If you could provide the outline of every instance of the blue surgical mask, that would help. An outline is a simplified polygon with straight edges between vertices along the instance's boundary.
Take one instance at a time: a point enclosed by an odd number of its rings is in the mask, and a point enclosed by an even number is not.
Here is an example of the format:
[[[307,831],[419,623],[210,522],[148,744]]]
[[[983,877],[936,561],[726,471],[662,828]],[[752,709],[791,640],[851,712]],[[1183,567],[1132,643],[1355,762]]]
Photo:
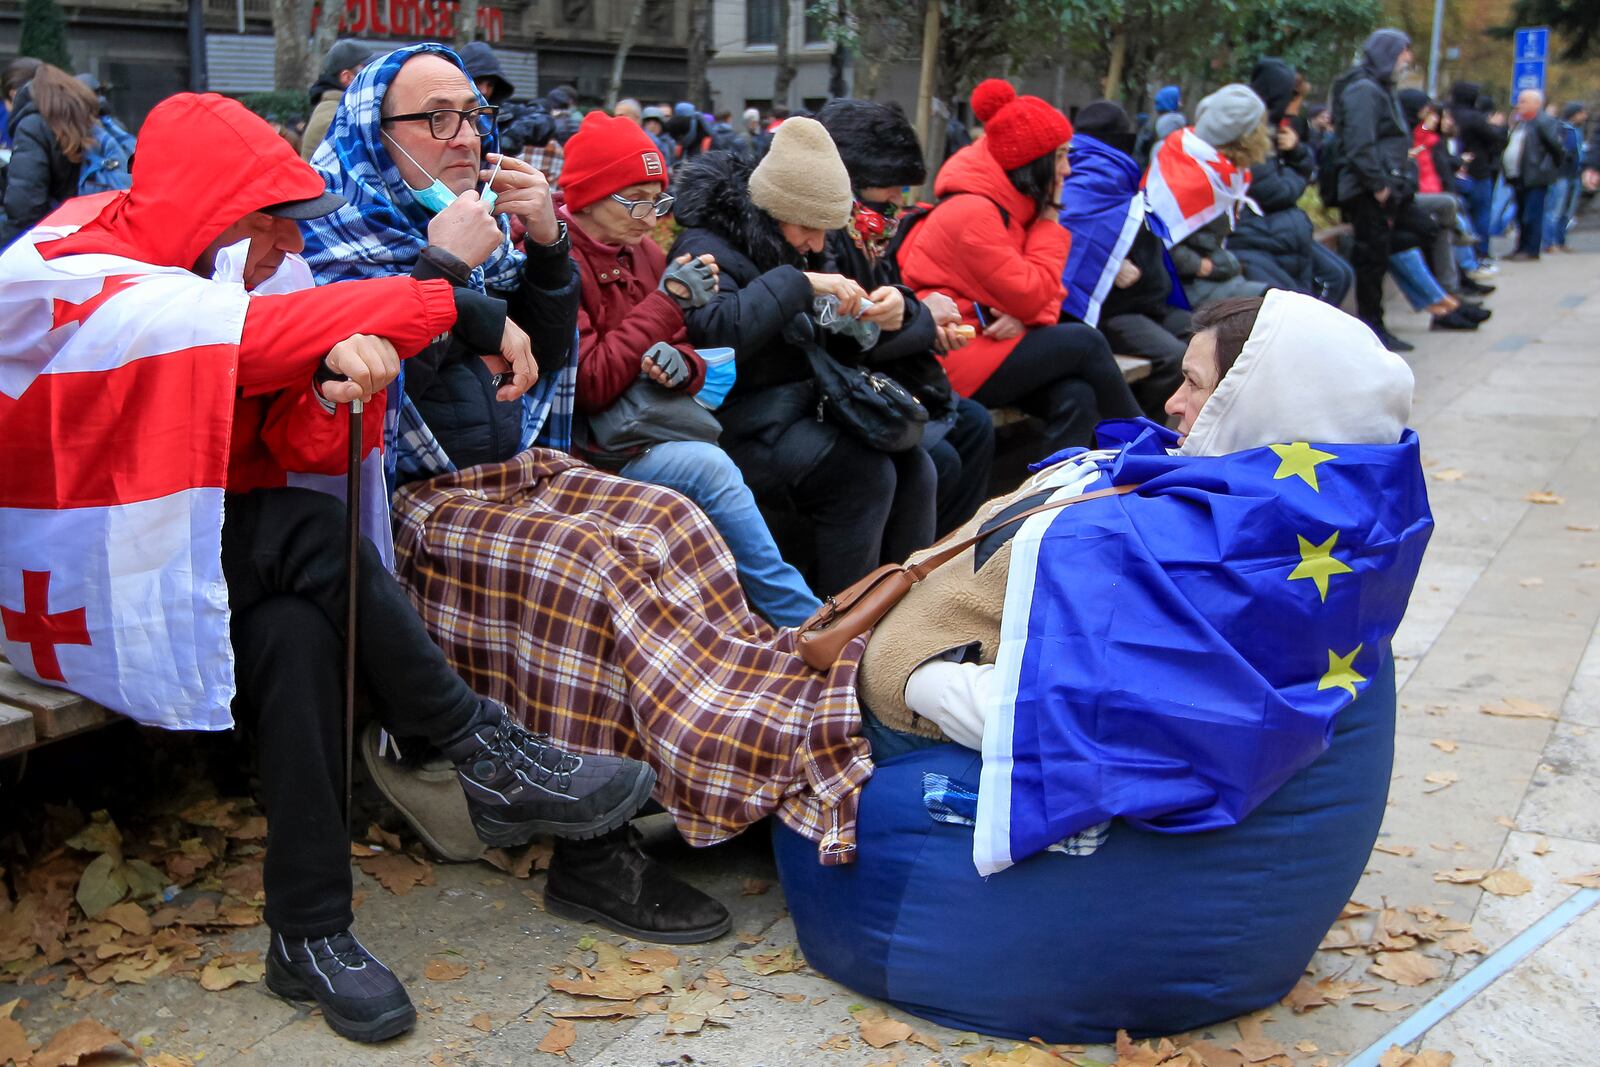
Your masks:
[[[436,176],[429,186],[421,190],[413,189],[411,191],[416,200],[430,213],[437,215],[455,202],[458,197]],[[481,200],[492,211],[498,195],[491,188],[493,179],[500,169],[500,163],[498,159],[494,171],[480,194]],[[415,166],[425,174],[428,172],[391,136],[390,143]]]

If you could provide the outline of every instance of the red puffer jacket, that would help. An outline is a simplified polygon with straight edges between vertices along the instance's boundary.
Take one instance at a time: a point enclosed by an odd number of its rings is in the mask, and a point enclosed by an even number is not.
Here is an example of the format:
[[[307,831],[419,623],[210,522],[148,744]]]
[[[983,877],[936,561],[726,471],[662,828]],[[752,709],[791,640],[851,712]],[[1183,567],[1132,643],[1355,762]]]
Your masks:
[[[974,342],[941,357],[955,390],[970,397],[1004,361],[1021,337],[996,341],[982,336],[983,323],[973,308],[982,305],[984,319],[992,321],[995,313],[1011,314],[1030,327],[1056,324],[1064,294],[1062,278],[1070,247],[1070,236],[1052,216],[1035,218],[1035,205],[1013,186],[982,140],[957,152],[938,173],[934,191],[942,203],[910,231],[897,255],[903,281],[921,296],[942,291],[956,299],[965,322],[978,328]]]
[[[705,363],[687,342],[683,314],[672,299],[657,288],[665,268],[665,254],[650,236],[636,247],[608,245],[588,236],[563,205],[558,212],[568,223],[572,258],[578,265],[582,290],[578,320],[579,346],[576,409],[589,415],[607,410],[640,376],[642,354],[656,342],[665,341],[678,347],[689,359],[690,378],[683,388],[692,393],[704,383]]]

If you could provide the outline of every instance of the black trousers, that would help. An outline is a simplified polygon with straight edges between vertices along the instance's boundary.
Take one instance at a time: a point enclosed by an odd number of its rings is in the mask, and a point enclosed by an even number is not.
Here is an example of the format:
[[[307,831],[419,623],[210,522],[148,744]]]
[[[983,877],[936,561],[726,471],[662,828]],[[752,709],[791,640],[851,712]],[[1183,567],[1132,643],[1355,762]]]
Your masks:
[[[345,506],[328,494],[287,487],[227,496],[221,554],[231,610],[238,711],[255,723],[268,836],[264,872],[267,924],[285,936],[312,937],[334,933],[352,924],[350,859],[343,808],[343,675],[346,605]],[[357,588],[359,683],[371,694],[385,728],[442,745],[461,737],[496,714],[451,669],[370,542],[363,540]]]
[[[1383,311],[1383,284],[1391,250],[1391,219],[1385,205],[1379,203],[1373,194],[1364,192],[1339,204],[1343,218],[1352,225],[1354,241],[1351,262],[1355,275],[1355,285],[1358,317],[1374,329],[1381,331],[1385,329]]]
[[[1030,329],[991,376],[973,393],[973,398],[988,407],[1015,406],[1045,422],[1046,455],[1067,447],[1092,444],[1093,428],[1103,418],[1133,418],[1142,413],[1114,360],[1108,341],[1098,330],[1083,324],[1066,324]]]
[[[1116,353],[1146,357],[1152,364],[1150,375],[1132,385],[1132,392],[1147,417],[1164,425],[1166,421],[1165,406],[1182,381],[1182,363],[1191,329],[1191,312],[1181,308],[1166,307],[1160,316],[1132,313],[1101,317],[1100,328]]]
[[[937,474],[936,537],[942,537],[969,519],[986,498],[995,454],[995,433],[989,410],[972,399],[957,397],[955,422],[944,437],[927,450],[933,462]]]

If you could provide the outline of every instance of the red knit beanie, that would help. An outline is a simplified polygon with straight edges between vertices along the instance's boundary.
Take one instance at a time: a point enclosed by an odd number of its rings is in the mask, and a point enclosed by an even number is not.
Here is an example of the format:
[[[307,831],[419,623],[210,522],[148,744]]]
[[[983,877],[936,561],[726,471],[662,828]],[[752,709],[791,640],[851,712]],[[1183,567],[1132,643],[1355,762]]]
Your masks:
[[[1003,107],[1017,98],[1016,89],[1007,81],[992,77],[979,83],[970,94],[970,104],[975,116],[980,123],[986,124]]]
[[[564,164],[559,181],[568,210],[577,212],[629,186],[657,182],[665,186],[669,179],[666,162],[656,145],[640,126],[624,116],[611,117],[596,109],[586,115],[578,131],[565,145]]]
[[[985,125],[984,142],[988,144],[990,153],[1006,171],[1014,170],[1054,151],[1072,138],[1071,123],[1059,110],[1037,97],[1021,96],[1001,108]]]

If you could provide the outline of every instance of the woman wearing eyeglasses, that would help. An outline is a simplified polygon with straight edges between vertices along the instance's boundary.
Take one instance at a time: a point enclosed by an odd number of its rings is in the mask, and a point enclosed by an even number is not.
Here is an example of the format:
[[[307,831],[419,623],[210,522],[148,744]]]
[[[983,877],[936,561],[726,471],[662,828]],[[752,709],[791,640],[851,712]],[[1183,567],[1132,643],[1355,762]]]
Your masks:
[[[591,417],[610,409],[641,378],[692,396],[706,383],[706,362],[686,341],[684,312],[705,304],[716,290],[718,269],[713,256],[680,256],[670,264],[650,233],[672,207],[673,197],[666,194],[667,162],[649,136],[629,119],[591,112],[567,145],[559,217],[566,222],[582,285],[576,410]],[[631,478],[675,489],[699,504],[723,536],[736,561],[740,581],[753,608],[778,627],[802,623],[820,604],[797,570],[784,561],[736,464],[715,442],[667,441],[613,455],[593,446],[580,421],[574,451],[597,465]]]

